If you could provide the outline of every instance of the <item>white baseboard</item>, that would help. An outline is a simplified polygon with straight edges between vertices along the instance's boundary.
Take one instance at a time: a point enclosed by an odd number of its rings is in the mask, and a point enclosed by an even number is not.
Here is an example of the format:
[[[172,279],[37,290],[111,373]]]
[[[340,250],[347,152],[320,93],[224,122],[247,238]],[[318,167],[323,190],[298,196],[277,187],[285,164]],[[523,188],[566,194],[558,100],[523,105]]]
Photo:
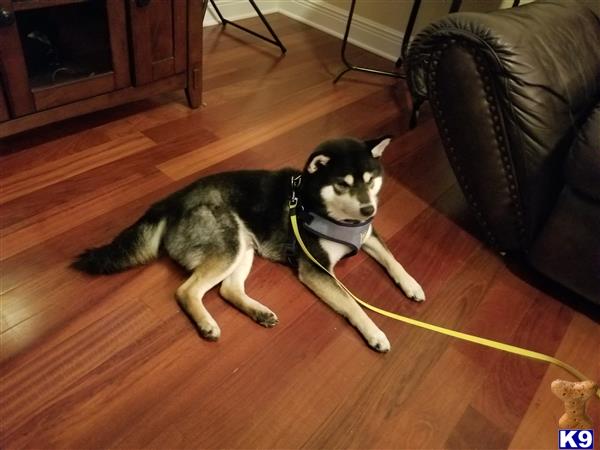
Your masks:
[[[319,0],[257,0],[257,4],[264,15],[276,12],[281,13],[291,18],[339,38],[343,38],[348,15],[348,11]],[[396,30],[355,14],[350,32],[349,42],[370,52],[395,62],[400,54],[403,33]],[[229,20],[239,20],[256,16],[256,12],[247,0],[216,0],[217,5],[223,16]],[[216,13],[210,4],[204,20],[204,27],[220,23]]]
[[[339,38],[343,38],[348,16],[348,11],[319,0],[280,0],[278,12]],[[349,36],[349,42],[359,47],[392,61],[396,61],[400,54],[403,33],[396,30],[355,14],[353,20]]]
[[[224,18],[232,21],[244,19],[257,16],[257,15],[250,3],[246,0],[216,0],[216,4]],[[257,0],[256,3],[264,15],[276,12],[279,10],[279,0]],[[203,25],[208,26],[214,25],[220,23],[218,16],[213,9],[211,4],[209,4],[204,20]]]

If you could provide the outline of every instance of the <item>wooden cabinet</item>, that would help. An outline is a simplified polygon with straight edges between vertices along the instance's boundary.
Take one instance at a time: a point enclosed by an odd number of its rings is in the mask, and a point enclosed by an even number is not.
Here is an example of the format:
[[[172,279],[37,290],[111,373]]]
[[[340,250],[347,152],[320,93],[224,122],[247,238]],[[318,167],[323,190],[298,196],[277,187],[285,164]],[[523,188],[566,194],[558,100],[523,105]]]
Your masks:
[[[153,95],[168,90],[186,88],[191,107],[199,107],[201,89],[202,23],[208,0],[0,0],[0,79],[4,85],[5,97],[0,113],[0,137],[76,115]]]
[[[137,85],[146,84],[184,71],[186,66],[186,43],[185,0],[163,0],[159,1],[139,0],[129,0],[131,19],[131,26],[132,44],[135,62],[135,81]]]
[[[27,80],[27,74],[25,62],[17,27],[15,13],[13,10],[11,0],[0,0],[0,73],[7,97],[8,102],[11,106],[12,115],[16,117],[36,111],[35,110],[33,99]]]
[[[0,81],[0,122],[2,122],[8,120],[10,116],[9,115],[8,106],[7,106],[4,93],[2,84]]]
[[[39,8],[40,2],[0,0],[5,14],[13,15],[12,24],[5,24],[1,31],[0,50],[4,75],[9,92],[15,93],[8,98],[15,117],[47,109],[125,87],[130,85],[129,64],[127,49],[125,6],[122,1],[89,2],[69,3]]]

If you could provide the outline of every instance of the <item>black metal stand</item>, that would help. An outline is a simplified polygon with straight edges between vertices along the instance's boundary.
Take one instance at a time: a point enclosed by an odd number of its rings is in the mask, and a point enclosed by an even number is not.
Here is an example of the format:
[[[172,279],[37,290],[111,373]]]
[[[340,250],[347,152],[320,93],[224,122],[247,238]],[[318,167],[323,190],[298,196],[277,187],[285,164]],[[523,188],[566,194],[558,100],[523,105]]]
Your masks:
[[[401,54],[397,60],[395,64],[397,68],[401,66],[405,58],[407,53],[408,47],[413,30],[420,8],[421,0],[414,0],[413,4],[407,24],[405,32],[403,36],[402,44],[401,49]]]
[[[349,62],[346,56],[346,48],[351,25],[353,18],[356,0],[351,0],[351,4],[346,26],[345,33],[342,41],[341,56],[342,61],[347,68],[338,74],[332,83],[337,83],[341,77],[348,72],[353,70],[387,76],[397,78],[405,78],[404,75],[396,72],[384,71],[367,67],[357,66]],[[419,1],[421,0],[414,0]]]
[[[406,58],[409,45],[415,23],[417,18],[421,3],[421,0],[414,0],[409,19],[403,38],[401,50],[401,54],[395,64],[396,67],[400,67]],[[462,3],[462,0],[453,0],[449,9],[449,13],[453,13],[458,11]]]
[[[216,5],[214,0],[210,0],[210,2],[218,16],[221,22],[224,26],[228,24],[240,29],[259,38],[275,45],[279,47],[282,53],[286,53],[287,49],[286,48],[278,37],[256,4],[254,0],[248,0],[254,9],[265,26],[268,30],[272,37],[271,39],[256,32],[233,22],[225,19]]]
[[[365,72],[397,78],[406,78],[405,74],[396,72],[385,71],[364,67],[354,65],[348,61],[345,53],[350,29],[353,18],[356,0],[351,0],[351,4],[342,45],[341,55],[342,61],[347,68],[335,77],[334,82],[335,84],[343,75],[352,70]],[[400,67],[406,56],[411,37],[421,4],[421,0],[413,0],[413,3],[402,41],[401,50],[401,54],[395,64],[396,68]],[[459,10],[463,0],[452,0],[449,13],[455,12]]]

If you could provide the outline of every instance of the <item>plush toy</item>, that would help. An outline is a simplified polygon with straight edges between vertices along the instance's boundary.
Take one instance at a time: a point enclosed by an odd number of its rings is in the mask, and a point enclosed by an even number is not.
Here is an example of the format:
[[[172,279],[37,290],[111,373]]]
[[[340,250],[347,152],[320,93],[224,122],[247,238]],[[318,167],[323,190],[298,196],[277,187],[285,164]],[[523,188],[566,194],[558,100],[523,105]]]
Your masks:
[[[564,402],[565,412],[559,419],[559,428],[564,429],[590,429],[594,426],[591,419],[586,413],[586,404],[588,399],[593,396],[598,386],[592,381],[571,382],[562,380],[556,380],[551,383],[551,389],[554,394]]]

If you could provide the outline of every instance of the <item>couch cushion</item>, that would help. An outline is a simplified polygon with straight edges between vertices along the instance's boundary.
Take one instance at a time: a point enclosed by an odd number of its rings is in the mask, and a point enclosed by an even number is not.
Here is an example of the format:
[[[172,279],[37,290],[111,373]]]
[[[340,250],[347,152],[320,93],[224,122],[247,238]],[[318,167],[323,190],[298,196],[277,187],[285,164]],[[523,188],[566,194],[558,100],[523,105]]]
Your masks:
[[[575,190],[596,200],[600,200],[600,104],[599,102],[579,131],[570,152],[567,162],[566,173],[567,183]]]

